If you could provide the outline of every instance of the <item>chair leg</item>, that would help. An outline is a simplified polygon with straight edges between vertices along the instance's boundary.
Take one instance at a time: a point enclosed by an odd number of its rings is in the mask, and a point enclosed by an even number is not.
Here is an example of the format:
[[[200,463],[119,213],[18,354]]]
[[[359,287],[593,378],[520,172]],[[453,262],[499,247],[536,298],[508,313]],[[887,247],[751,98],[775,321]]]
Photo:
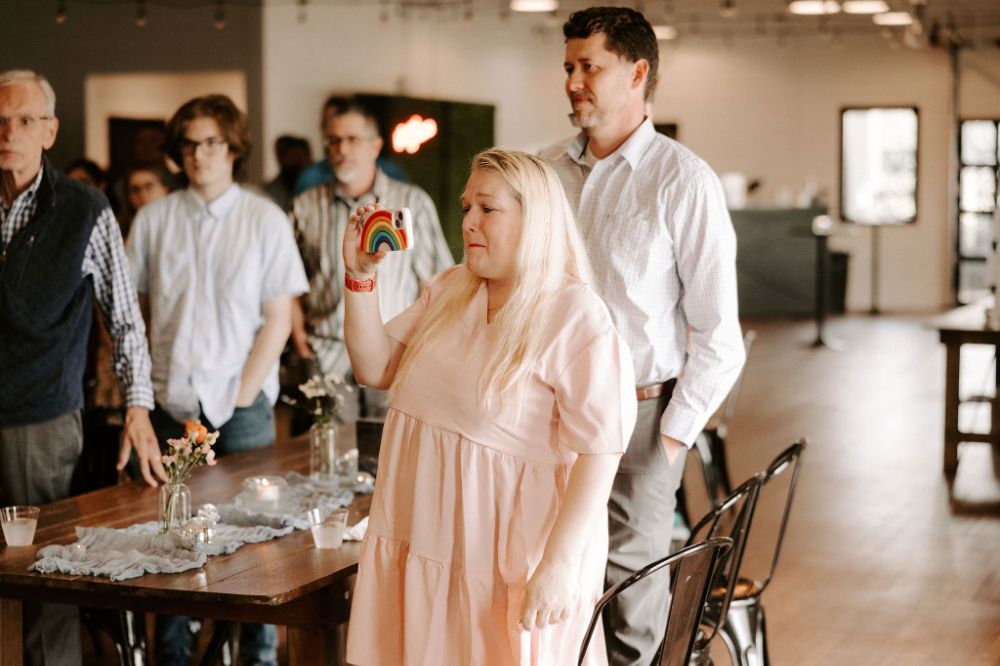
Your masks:
[[[237,623],[224,620],[219,620],[214,623],[212,637],[206,648],[203,658],[201,662],[202,666],[211,666],[217,663],[227,666],[234,664],[234,651],[233,646]]]
[[[763,666],[763,659],[758,650],[756,639],[758,635],[757,618],[756,610],[750,605],[731,606],[725,622],[722,626],[721,631],[729,647],[733,663],[742,666]]]
[[[762,604],[758,602],[755,606],[757,618],[757,640],[758,652],[762,657],[763,666],[769,666],[769,655],[767,646],[766,631],[766,621],[764,608]]]
[[[123,666],[143,666],[146,662],[146,638],[145,617],[144,613],[125,610],[118,613],[120,635],[123,639],[122,643],[115,642],[120,651],[120,659]],[[128,656],[121,654],[121,650],[126,650]]]
[[[719,498],[727,497],[733,490],[728,468],[726,453],[726,445],[725,438],[720,434],[718,430],[708,430],[709,446],[712,453],[712,459],[718,484],[717,488],[721,491]]]

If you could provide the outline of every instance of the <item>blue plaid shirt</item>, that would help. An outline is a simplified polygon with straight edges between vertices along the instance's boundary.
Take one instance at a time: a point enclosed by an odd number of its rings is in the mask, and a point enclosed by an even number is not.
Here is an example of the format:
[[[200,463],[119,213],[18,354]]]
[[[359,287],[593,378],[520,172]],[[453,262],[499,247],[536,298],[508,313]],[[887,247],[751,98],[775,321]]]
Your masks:
[[[126,406],[153,409],[153,393],[150,377],[151,362],[145,335],[145,327],[138,304],[136,292],[129,277],[121,232],[110,208],[105,206],[94,227],[84,257],[82,268],[82,276],[92,276],[95,297],[109,330],[113,343],[113,363],[116,374],[123,386]],[[0,247],[6,247],[17,232],[29,222],[37,210],[37,195],[43,175],[41,169],[32,185],[17,197],[9,208],[0,203]]]

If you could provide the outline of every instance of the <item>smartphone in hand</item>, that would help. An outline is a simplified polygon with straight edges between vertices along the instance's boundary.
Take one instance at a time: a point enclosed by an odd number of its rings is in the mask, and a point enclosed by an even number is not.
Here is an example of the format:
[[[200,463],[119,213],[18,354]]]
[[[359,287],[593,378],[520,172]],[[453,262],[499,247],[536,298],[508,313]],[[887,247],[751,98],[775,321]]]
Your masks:
[[[411,212],[407,207],[396,210],[379,209],[373,212],[362,222],[361,231],[361,248],[365,253],[373,254],[383,251],[404,251],[412,248],[414,243]]]

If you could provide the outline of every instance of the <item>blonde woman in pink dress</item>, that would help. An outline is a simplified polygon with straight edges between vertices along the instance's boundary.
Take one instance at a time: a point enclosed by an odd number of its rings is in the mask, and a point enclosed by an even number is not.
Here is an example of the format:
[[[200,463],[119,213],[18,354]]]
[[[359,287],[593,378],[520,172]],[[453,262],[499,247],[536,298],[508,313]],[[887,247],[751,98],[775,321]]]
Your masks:
[[[379,316],[376,266],[385,254],[369,255],[359,250],[359,220],[374,208],[359,208],[343,241],[347,275],[345,338],[355,376],[361,384],[392,389],[368,530],[363,542],[349,629],[347,661],[358,666],[562,666],[573,665],[594,603],[601,593],[608,548],[606,506],[614,474],[634,426],[636,406],[631,358],[600,298],[588,287],[588,264],[566,199],[557,176],[535,156],[492,149],[476,156],[463,196],[465,261],[436,278],[414,305],[384,326]],[[587,664],[607,664],[602,634],[591,642]]]

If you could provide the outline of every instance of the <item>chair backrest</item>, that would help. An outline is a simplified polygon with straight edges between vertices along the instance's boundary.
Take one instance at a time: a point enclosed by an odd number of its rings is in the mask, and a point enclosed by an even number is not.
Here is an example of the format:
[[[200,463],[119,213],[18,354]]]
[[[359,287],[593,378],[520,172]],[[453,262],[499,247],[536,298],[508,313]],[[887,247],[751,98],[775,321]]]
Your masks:
[[[748,537],[760,492],[766,473],[761,471],[748,479],[716,507],[710,510],[691,530],[689,544],[701,539],[709,539],[723,536],[732,539],[733,547],[721,558],[715,573],[708,603],[712,605],[712,617],[725,618],[737,584]],[[706,630],[697,641],[699,650],[712,641],[720,627],[715,623]]]
[[[788,474],[790,476],[781,519],[772,553],[770,567],[765,580],[756,582],[754,596],[759,596],[774,576],[786,529],[799,473],[801,455],[807,443],[804,437],[800,439],[780,453],[770,464],[765,472],[763,493],[776,477]]]
[[[672,566],[671,597],[667,620],[667,632],[656,663],[660,666],[686,666],[693,649],[702,615],[720,557],[732,548],[732,540],[726,537],[718,537],[683,548],[666,557],[651,563],[610,588],[597,602],[579,652],[578,664],[583,664],[591,638],[600,621],[602,610],[618,594],[649,577]]]

